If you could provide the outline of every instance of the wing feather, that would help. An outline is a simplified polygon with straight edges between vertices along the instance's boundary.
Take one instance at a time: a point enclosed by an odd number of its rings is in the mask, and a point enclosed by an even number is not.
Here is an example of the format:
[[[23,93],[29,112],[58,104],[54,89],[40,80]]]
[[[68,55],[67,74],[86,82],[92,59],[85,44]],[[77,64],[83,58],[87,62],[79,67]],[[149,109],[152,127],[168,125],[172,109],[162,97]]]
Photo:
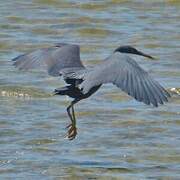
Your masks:
[[[86,94],[92,87],[105,83],[112,83],[124,91],[129,95],[135,98],[136,100],[144,102],[146,104],[152,104],[152,105],[157,107],[158,105],[168,101],[169,94],[159,83],[152,79],[152,77],[145,71],[131,58],[125,54],[120,53],[116,52],[102,63],[96,66],[94,69],[83,74],[83,78],[84,80],[81,85],[82,90],[83,88],[83,93]],[[76,77],[79,75],[75,75]]]
[[[76,67],[80,68],[84,68],[84,67],[80,59],[80,49],[78,45],[74,45],[59,43],[52,47],[39,49],[26,54],[21,55],[13,59],[14,65],[18,68],[22,70],[26,70],[39,68],[41,67],[46,70],[47,70],[50,75],[54,76],[58,76],[60,71],[65,68],[72,68]]]

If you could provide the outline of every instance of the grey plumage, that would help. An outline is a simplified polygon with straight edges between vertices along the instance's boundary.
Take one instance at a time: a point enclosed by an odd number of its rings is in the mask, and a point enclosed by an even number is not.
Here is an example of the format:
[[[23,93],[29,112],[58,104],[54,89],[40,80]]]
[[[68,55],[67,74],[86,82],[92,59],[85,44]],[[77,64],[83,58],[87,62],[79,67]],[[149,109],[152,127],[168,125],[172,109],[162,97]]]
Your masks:
[[[92,87],[102,84],[107,83],[112,83],[124,91],[129,95],[135,98],[136,100],[144,102],[146,104],[153,104],[154,106],[158,106],[158,103],[163,105],[163,102],[167,102],[167,99],[170,95],[161,85],[151,78],[151,76],[145,71],[131,58],[128,55],[117,52],[115,52],[108,58],[103,62],[97,65],[91,70],[82,70],[67,74],[65,75],[70,78],[84,79],[80,86],[80,87],[85,95]]]
[[[70,106],[67,108],[68,114],[72,122],[72,124],[68,132],[68,139],[74,139],[76,135],[76,128],[74,124],[75,118],[73,107],[73,105],[82,99],[87,98],[99,89],[102,84],[107,83],[112,83],[125,92],[129,95],[133,97],[138,101],[143,102],[148,105],[151,104],[157,107],[158,105],[168,101],[169,93],[156,81],[131,58],[127,53],[135,54],[147,57],[148,58],[154,58],[149,55],[143,53],[130,46],[122,46],[116,49],[112,55],[106,59],[101,63],[90,69],[85,68],[80,59],[80,49],[78,45],[71,45],[59,43],[54,46],[47,48],[40,49],[17,57],[13,59],[14,65],[18,68],[24,70],[28,70],[34,68],[42,67],[47,70],[50,75],[55,76],[62,75],[67,84],[71,84],[63,88],[56,89],[54,93],[61,95],[67,95],[74,98]],[[72,110],[72,115],[70,112],[70,107]]]
[[[53,76],[57,76],[59,75],[59,71],[65,68],[69,68],[74,67],[84,68],[81,61],[80,60],[80,49],[78,45],[70,45],[62,43],[59,43],[52,47],[39,49],[23,55],[21,55],[13,59],[14,63],[14,65],[20,69],[24,70],[35,69],[41,67],[42,67],[47,70],[49,74]]]

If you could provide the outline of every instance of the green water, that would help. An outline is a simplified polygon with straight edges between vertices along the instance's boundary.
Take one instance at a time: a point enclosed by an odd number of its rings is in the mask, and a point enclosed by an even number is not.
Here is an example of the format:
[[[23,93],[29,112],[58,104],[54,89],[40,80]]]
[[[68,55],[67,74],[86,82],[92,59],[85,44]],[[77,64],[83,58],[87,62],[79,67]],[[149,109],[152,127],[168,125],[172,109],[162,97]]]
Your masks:
[[[180,83],[180,2],[176,0],[155,0],[151,1],[135,0],[78,1],[60,0],[41,0],[27,1],[9,0],[1,1],[0,12],[0,142],[0,179],[65,179],[69,180],[90,179],[100,179],[104,180],[115,179],[133,179],[180,179],[180,99],[178,93]],[[110,55],[117,46],[128,44],[132,45],[139,49],[156,57],[156,61],[148,60],[141,58],[136,58],[137,62],[162,84],[167,89],[178,88],[173,91],[169,104],[155,108],[137,102],[112,85],[105,85],[92,97],[79,103],[75,108],[78,121],[78,137],[73,141],[69,141],[64,138],[66,131],[65,127],[69,122],[66,112],[66,108],[69,103],[69,98],[52,96],[51,92],[56,88],[64,85],[63,79],[50,77],[45,72],[20,72],[12,66],[11,59],[20,54],[41,47],[47,46],[57,42],[76,43],[81,45],[81,57],[85,65],[92,66]]]

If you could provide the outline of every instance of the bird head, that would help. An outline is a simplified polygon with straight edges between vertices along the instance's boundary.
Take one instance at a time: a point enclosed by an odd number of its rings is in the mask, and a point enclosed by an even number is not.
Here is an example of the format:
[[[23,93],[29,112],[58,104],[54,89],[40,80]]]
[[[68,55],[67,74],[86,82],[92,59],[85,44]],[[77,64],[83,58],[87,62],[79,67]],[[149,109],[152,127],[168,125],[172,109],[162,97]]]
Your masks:
[[[139,51],[133,47],[131,46],[121,46],[117,48],[114,52],[127,53],[134,54],[146,57],[151,59],[155,59],[151,56],[146,54],[141,52],[142,51]]]

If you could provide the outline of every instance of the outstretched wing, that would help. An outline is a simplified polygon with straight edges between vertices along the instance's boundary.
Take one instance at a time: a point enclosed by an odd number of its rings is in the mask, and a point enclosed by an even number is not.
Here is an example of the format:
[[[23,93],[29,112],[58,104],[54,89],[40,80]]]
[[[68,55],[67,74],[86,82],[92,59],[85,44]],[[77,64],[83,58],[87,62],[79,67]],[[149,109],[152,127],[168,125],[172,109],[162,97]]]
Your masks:
[[[36,68],[36,69],[41,67],[47,70],[50,75],[54,76],[58,76],[60,71],[65,68],[76,68],[83,69],[84,67],[80,59],[80,47],[77,45],[72,45],[60,43],[52,47],[39,49],[26,54],[21,55],[13,59],[12,61],[14,61],[14,65],[18,68],[23,70],[27,70]]]
[[[168,101],[167,97],[170,97],[169,93],[157,82],[151,78],[151,76],[145,71],[131,58],[125,54],[120,53],[116,52],[102,63],[96,66],[93,70],[89,71],[85,71],[82,73],[78,73],[78,70],[76,73],[71,74],[76,78],[80,78],[80,76],[83,80],[81,87],[83,89],[83,93],[86,94],[92,87],[105,83],[112,83],[114,84],[121,89],[131,96],[135,98],[136,100],[144,102],[146,104],[153,104],[154,106],[158,106],[158,103],[161,104]]]

